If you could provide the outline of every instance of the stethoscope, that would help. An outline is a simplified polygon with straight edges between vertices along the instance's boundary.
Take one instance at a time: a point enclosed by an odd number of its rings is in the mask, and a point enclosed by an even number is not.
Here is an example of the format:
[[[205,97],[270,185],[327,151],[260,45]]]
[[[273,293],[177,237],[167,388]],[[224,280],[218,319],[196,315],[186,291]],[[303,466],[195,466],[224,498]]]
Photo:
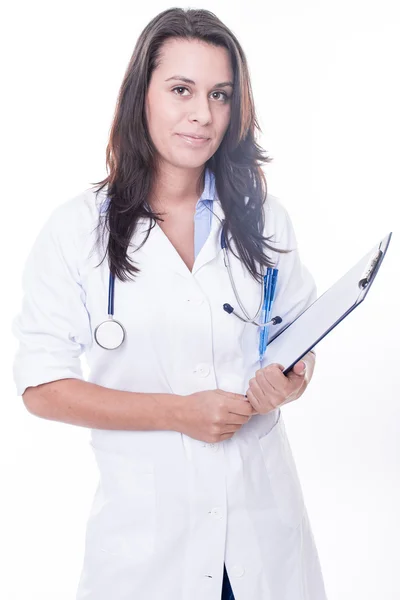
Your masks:
[[[104,349],[111,350],[118,348],[123,342],[126,336],[126,332],[122,324],[114,318],[115,277],[110,271],[109,278],[108,301],[108,318],[97,326],[94,333],[94,338],[98,345]],[[241,300],[234,281],[227,248],[225,237],[222,226],[220,241],[221,248],[223,252],[225,268],[227,268],[232,288],[236,299],[245,317],[245,318],[236,313],[233,307],[227,303],[223,304],[223,308],[228,314],[233,314],[245,323],[251,323],[258,327],[267,327],[272,324],[275,325],[282,322],[281,317],[277,316],[265,323],[260,323],[255,320],[259,314],[264,301],[264,286],[262,282],[261,286],[262,288],[260,304],[256,313],[253,318],[249,316]]]

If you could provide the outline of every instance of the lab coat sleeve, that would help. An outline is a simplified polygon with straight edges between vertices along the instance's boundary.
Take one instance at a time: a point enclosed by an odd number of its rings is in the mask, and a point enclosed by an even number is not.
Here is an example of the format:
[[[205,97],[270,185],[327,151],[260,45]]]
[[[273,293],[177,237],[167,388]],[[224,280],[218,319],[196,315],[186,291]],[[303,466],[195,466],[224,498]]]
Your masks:
[[[79,280],[79,264],[82,258],[78,232],[80,222],[79,215],[73,211],[71,202],[67,202],[54,210],[37,237],[25,263],[22,278],[23,295],[20,313],[13,319],[12,330],[19,343],[13,365],[13,373],[18,395],[22,395],[27,387],[65,378],[83,379],[80,356],[91,341],[90,320],[85,305],[85,294]]]
[[[317,290],[314,278],[306,266],[302,263],[298,248],[297,240],[293,225],[287,210],[278,198],[272,197],[270,201],[270,206],[266,218],[274,223],[275,237],[278,248],[289,249],[293,251],[287,254],[275,253],[277,257],[278,278],[276,292],[272,310],[272,317],[279,315],[282,319],[282,323],[270,327],[269,338],[273,337],[288,324],[295,320],[302,312],[317,299]],[[270,217],[273,213],[274,219]],[[265,362],[267,357],[266,353]]]

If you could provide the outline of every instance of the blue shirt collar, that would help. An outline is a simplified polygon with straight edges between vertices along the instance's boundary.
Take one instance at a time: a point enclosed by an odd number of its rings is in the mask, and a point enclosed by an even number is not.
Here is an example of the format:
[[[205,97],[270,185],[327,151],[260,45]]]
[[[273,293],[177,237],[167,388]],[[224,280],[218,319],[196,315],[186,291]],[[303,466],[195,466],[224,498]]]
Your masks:
[[[199,202],[211,201],[211,202],[218,198],[216,196],[215,176],[209,168],[205,168],[205,176],[204,187],[203,192],[197,204],[201,203]]]

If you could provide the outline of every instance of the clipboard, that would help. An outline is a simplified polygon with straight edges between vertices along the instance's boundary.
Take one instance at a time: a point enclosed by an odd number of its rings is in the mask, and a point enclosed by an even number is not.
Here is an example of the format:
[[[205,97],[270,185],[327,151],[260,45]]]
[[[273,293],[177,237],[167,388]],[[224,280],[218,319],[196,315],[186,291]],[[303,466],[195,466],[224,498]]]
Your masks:
[[[276,335],[271,337],[267,345],[264,366],[273,363],[280,363],[284,368],[284,375],[308,352],[312,349],[331,331],[358,306],[363,302],[374,280],[386,254],[393,233],[390,232],[329,289],[320,296],[292,322],[283,327]]]

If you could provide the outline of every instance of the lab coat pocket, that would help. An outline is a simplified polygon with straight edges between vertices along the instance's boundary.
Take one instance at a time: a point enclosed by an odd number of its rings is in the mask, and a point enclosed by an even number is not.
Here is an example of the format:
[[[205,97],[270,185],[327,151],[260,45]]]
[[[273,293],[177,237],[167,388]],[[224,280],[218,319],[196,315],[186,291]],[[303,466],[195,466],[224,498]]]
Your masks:
[[[259,442],[270,485],[274,499],[277,512],[283,524],[292,528],[296,528],[301,522],[305,508],[301,485],[298,476],[297,471],[281,415],[280,413],[277,422],[271,430],[265,435],[259,438]]]
[[[149,555],[153,552],[155,540],[155,523],[156,517],[154,467],[152,463],[142,458],[138,460],[134,455],[124,454],[101,449],[92,445],[100,473],[100,479],[93,507],[90,521],[91,533],[91,540],[94,545],[93,550],[127,558],[136,562],[148,559]]]

